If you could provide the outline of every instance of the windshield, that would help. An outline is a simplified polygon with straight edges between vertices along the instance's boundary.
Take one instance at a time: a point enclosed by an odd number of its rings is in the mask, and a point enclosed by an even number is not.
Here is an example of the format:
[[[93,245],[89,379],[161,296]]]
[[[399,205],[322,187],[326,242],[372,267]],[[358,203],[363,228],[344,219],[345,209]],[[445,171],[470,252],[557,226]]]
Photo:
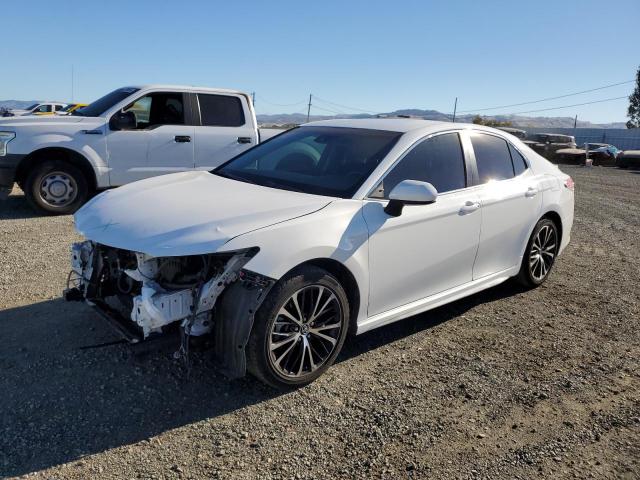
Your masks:
[[[32,110],[36,108],[36,107],[40,105],[39,103],[35,103],[31,105],[24,109],[27,110]]]
[[[322,127],[308,126],[290,130],[238,156],[212,172],[217,175],[237,180],[269,187],[327,196],[351,198],[362,184],[395,144],[402,134],[398,132],[352,128]]]
[[[58,111],[63,112],[67,112],[72,109],[77,105],[75,104],[70,104],[60,110]]]
[[[88,105],[88,106],[76,110],[71,114],[90,117],[95,117],[99,116],[121,101],[138,91],[140,89],[128,87],[126,88],[121,88],[113,91]]]

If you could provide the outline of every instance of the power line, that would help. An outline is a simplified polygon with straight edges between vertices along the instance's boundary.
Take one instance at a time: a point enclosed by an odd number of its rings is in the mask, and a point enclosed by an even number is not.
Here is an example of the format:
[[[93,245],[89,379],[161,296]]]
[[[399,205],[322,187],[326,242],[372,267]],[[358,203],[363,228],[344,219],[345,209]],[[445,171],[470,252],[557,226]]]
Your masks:
[[[629,96],[619,96],[621,97],[616,97],[605,99],[575,104],[556,107],[526,111],[515,112],[503,115],[517,115],[521,114],[541,112],[561,109],[581,106],[594,104],[623,99],[627,99]]]
[[[599,87],[587,90],[571,93],[553,97],[549,97],[537,100],[530,101],[507,105],[467,110],[457,112],[459,113],[474,113],[482,111],[495,110],[519,106],[543,102],[573,96],[596,91],[605,89],[610,88],[621,85],[635,82],[635,80],[630,80],[628,81],[620,82]]]
[[[317,106],[319,105],[314,104],[313,107],[314,109],[321,110],[326,112],[333,113],[339,115],[348,115],[346,114],[348,113],[335,110],[329,109],[322,107]]]
[[[306,99],[298,102],[292,103],[283,104],[271,102],[266,99],[261,95],[257,95],[258,98],[263,102],[273,106],[287,107],[299,105],[308,103]]]
[[[321,97],[313,96],[316,101],[320,100],[321,102],[326,103],[331,105],[349,110],[357,111],[365,113],[373,114],[380,113],[372,110],[367,110],[355,107],[351,107],[323,99]]]

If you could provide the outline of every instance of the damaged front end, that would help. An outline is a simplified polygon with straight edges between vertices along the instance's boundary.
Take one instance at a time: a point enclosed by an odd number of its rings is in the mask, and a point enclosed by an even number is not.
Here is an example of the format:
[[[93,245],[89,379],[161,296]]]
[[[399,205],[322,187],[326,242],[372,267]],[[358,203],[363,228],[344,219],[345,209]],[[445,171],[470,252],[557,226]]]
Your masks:
[[[72,269],[64,296],[65,300],[84,300],[98,311],[129,343],[136,343],[173,332],[180,331],[182,352],[190,337],[213,337],[215,355],[227,375],[231,377],[243,376],[245,372],[244,350],[253,324],[253,315],[275,281],[242,268],[258,252],[258,248],[222,253],[173,257],[157,257],[107,246],[91,241],[86,241],[72,245]]]

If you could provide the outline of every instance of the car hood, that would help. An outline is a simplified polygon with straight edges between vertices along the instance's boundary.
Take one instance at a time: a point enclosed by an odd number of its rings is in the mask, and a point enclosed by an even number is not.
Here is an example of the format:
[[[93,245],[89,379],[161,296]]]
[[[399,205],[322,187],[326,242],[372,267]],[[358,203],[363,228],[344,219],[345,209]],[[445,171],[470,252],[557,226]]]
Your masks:
[[[96,242],[118,248],[145,253],[152,256],[179,256],[212,253],[233,238],[248,232],[318,211],[330,203],[334,198],[275,189],[228,179],[202,171],[166,175],[132,183],[100,194],[79,210],[74,217],[77,230],[87,238]]]

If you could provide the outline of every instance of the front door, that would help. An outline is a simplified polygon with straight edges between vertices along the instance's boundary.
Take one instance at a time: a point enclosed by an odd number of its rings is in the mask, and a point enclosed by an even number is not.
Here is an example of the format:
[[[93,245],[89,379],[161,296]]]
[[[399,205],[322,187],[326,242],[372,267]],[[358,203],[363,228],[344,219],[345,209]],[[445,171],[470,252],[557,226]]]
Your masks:
[[[363,212],[369,231],[369,251],[370,291],[368,315],[372,316],[444,291],[471,281],[473,264],[477,250],[481,224],[480,202],[476,188],[467,188],[468,182],[464,157],[458,132],[451,132],[430,137],[418,144],[397,163],[383,179],[364,205]],[[406,179],[426,181],[435,186],[439,193],[436,203],[428,205],[406,205],[399,217],[391,217],[384,212],[385,202],[394,186]]]
[[[136,117],[135,127],[127,130],[108,131],[107,142],[111,186],[115,186],[158,175],[194,169],[194,126],[186,125],[183,93],[154,92],[138,99],[122,110],[126,112],[132,112]]]

